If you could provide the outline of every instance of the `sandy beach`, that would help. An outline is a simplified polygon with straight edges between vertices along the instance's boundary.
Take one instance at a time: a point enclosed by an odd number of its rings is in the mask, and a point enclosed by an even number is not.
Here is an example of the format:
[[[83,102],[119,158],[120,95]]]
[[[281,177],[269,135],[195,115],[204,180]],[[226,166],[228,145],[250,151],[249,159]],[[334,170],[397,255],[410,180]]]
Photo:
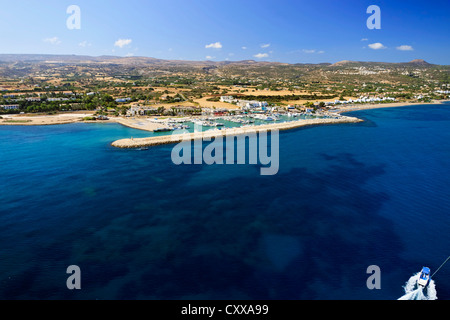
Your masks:
[[[28,114],[22,115],[3,115],[0,121],[0,125],[26,125],[30,126],[37,125],[56,125],[80,122],[89,123],[116,123],[133,128],[152,132],[157,129],[165,127],[163,124],[152,122],[145,118],[135,118],[113,117],[108,117],[108,120],[98,120],[84,121],[84,117],[93,117],[94,113],[64,113],[66,114],[48,115],[32,115]]]
[[[2,115],[0,121],[0,125],[53,125],[74,123],[83,121],[83,118],[93,116],[93,113],[66,113],[68,114],[46,115],[32,115],[28,114],[24,115]]]
[[[152,132],[158,129],[160,129],[166,127],[166,126],[160,123],[152,122],[147,118],[124,118],[116,117],[118,118],[114,118],[110,119],[110,120],[131,128],[148,131]]]
[[[164,127],[164,125],[148,121],[146,118],[134,118],[112,117],[108,117],[108,120],[94,120],[84,121],[84,117],[93,117],[94,113],[66,113],[68,114],[46,115],[4,115],[0,121],[0,125],[25,125],[30,126],[37,125],[35,126],[44,125],[57,125],[81,122],[86,123],[118,123],[122,125],[141,130],[153,132],[155,130]]]

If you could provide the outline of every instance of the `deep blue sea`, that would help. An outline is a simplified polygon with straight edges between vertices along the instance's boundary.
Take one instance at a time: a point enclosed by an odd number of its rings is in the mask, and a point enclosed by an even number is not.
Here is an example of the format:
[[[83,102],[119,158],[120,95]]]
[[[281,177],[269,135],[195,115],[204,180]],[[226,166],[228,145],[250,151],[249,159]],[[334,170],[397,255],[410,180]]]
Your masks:
[[[0,299],[301,299],[397,299],[404,294],[403,285],[425,265],[435,271],[450,254],[450,104],[367,110],[350,113],[367,120],[363,123],[306,127],[280,133],[280,170],[276,176],[260,176],[260,165],[174,165],[171,160],[172,146],[154,147],[147,151],[115,149],[109,145],[116,139],[148,136],[147,132],[139,131],[116,124],[75,124],[51,126],[0,126]],[[434,278],[438,299],[450,300],[450,264],[443,268]],[[81,290],[68,290],[66,268],[77,264],[81,270]],[[381,290],[367,289],[367,267],[378,265],[381,271]]]

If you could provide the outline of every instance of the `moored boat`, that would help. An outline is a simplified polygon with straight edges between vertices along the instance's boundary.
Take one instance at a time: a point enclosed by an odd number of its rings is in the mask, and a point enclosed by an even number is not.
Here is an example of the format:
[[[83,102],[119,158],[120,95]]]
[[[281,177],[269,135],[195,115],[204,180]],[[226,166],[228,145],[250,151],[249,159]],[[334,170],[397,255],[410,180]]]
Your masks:
[[[171,128],[165,127],[167,128],[163,128],[155,129],[154,132],[166,132],[173,131],[173,129]]]

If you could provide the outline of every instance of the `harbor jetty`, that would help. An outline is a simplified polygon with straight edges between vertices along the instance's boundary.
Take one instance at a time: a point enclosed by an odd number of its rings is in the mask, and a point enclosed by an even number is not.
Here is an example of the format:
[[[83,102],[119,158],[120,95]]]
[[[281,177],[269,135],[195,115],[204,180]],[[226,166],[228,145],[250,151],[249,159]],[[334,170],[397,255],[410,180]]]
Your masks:
[[[113,147],[128,149],[126,148],[137,148],[154,146],[178,143],[184,141],[189,141],[204,139],[210,139],[222,136],[223,137],[233,135],[231,136],[243,135],[252,133],[267,132],[273,130],[280,130],[278,131],[288,130],[304,126],[328,124],[347,123],[353,123],[362,122],[363,120],[353,117],[342,116],[335,118],[327,118],[305,119],[280,123],[275,123],[260,125],[254,125],[235,128],[229,128],[206,130],[208,131],[179,134],[166,135],[144,138],[133,139],[133,138],[114,141],[112,144]]]

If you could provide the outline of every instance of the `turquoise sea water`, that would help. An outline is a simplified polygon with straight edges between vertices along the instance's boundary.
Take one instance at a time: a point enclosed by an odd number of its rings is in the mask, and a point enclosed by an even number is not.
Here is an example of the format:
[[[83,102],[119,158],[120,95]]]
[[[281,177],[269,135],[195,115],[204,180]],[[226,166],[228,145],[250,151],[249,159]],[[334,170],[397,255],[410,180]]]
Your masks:
[[[307,127],[280,133],[280,170],[277,176],[261,176],[259,165],[202,165],[174,166],[170,157],[173,146],[156,147],[146,151],[112,149],[110,143],[119,138],[146,137],[148,133],[114,124],[76,124],[52,126],[0,126],[0,299],[396,299],[404,294],[403,285],[425,265],[435,270],[450,253],[450,104],[359,111],[351,114],[365,119],[365,123]],[[450,299],[450,266],[445,266],[435,278],[438,299]],[[77,264],[81,269],[82,290],[72,292],[66,288],[66,268]],[[381,290],[367,290],[367,267],[376,264],[381,268]]]

